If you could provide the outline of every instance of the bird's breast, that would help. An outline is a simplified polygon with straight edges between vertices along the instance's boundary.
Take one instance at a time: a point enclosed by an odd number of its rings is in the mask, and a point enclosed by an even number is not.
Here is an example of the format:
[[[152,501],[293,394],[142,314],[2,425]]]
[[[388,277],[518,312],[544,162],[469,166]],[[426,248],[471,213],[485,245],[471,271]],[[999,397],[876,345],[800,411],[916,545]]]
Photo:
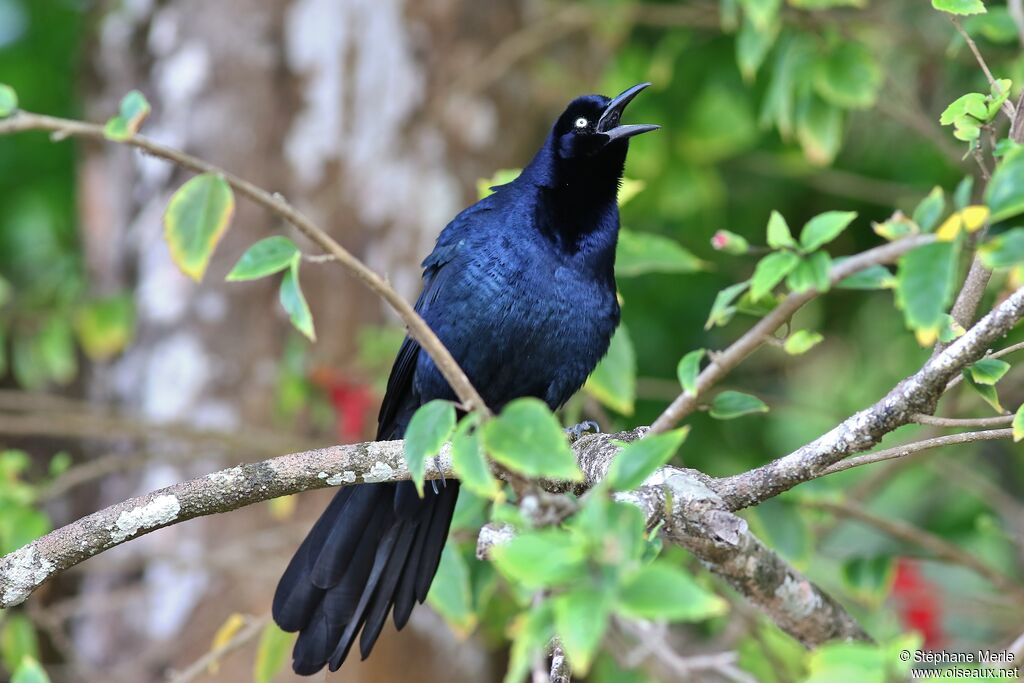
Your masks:
[[[563,403],[580,387],[606,351],[620,315],[611,278],[598,278],[559,259],[507,251],[503,254],[465,264],[444,294],[446,318],[429,321],[488,403],[496,408],[519,396],[535,396],[555,407]],[[448,388],[438,374],[427,378],[424,388],[429,393]]]

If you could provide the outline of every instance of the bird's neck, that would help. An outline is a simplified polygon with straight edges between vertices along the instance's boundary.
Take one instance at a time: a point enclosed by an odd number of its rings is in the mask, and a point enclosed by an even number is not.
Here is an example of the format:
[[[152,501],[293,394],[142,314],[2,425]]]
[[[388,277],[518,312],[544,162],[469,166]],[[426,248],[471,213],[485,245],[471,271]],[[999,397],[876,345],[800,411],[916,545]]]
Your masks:
[[[559,158],[552,144],[546,144],[524,171],[521,177],[537,187],[542,196],[537,223],[542,233],[554,242],[557,247],[568,255],[576,257],[595,270],[611,272],[614,264],[614,251],[618,235],[619,221],[617,194],[624,166],[627,145],[622,144],[586,159],[568,160]]]

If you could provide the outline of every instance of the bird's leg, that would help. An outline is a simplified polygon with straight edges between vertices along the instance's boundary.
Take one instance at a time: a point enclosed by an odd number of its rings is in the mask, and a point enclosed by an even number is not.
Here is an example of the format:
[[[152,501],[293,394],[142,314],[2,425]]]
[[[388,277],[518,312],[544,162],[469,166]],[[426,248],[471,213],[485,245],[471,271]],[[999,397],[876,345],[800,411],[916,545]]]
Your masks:
[[[580,423],[564,429],[565,433],[569,436],[570,441],[575,441],[588,432],[601,433],[600,425],[595,421],[591,420],[587,420]]]

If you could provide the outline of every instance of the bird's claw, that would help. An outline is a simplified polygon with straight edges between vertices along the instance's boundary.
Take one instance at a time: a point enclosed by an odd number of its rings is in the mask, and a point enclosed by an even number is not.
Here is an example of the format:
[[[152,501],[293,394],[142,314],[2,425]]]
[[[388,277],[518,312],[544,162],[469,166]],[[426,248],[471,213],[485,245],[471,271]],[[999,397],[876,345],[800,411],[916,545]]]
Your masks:
[[[595,421],[591,420],[587,420],[580,423],[564,429],[565,433],[569,436],[570,441],[575,441],[588,432],[599,433],[601,432],[600,425]]]
[[[440,475],[441,486],[447,488],[446,479],[443,472],[440,457],[439,455],[433,459],[434,465]],[[439,494],[440,492],[437,479],[431,479],[431,486],[435,494]]]

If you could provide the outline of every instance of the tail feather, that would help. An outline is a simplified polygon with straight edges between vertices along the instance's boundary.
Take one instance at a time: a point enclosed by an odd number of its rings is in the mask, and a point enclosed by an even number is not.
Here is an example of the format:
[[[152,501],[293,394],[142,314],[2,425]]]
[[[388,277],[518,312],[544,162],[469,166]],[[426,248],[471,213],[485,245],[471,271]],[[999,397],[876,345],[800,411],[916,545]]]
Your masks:
[[[437,494],[436,507],[425,536],[425,545],[416,570],[416,598],[421,604],[425,601],[431,584],[438,567],[443,549],[446,542],[454,511],[457,500],[459,487],[458,482],[450,482]]]
[[[395,593],[394,606],[394,620],[396,628],[400,630],[406,625],[416,602],[415,589],[421,559],[426,542],[431,521],[437,510],[437,505],[430,505],[425,511],[417,532],[415,542],[406,561],[399,585]]]
[[[373,567],[361,593],[353,614],[349,620],[329,661],[330,671],[336,671],[345,659],[355,640],[356,635],[365,622],[366,616],[366,609],[380,580],[399,534],[399,526],[392,526],[381,540],[374,558]]]
[[[423,499],[418,497],[411,483],[363,485],[341,489],[299,548],[281,579],[274,600],[273,617],[284,630],[300,632],[293,654],[293,669],[302,676],[315,673],[328,664],[333,672],[343,663],[361,630],[360,651],[364,659],[369,654],[393,606],[397,628],[406,624],[415,601],[423,602],[436,570],[449,529],[458,493],[458,482],[450,482],[436,493],[428,488]]]
[[[417,532],[417,526],[413,523],[401,523],[395,547],[389,555],[382,577],[365,612],[364,623],[360,639],[360,652],[363,660],[368,656],[381,631],[394,602],[395,589]]]
[[[372,519],[380,520],[381,517],[393,518],[386,509],[381,511],[380,501],[388,498],[383,486],[357,486],[351,496],[349,503],[340,511],[333,515],[330,532],[323,541],[313,548],[313,561],[310,572],[313,584],[326,589],[336,585],[343,577],[350,558],[363,538]]]

